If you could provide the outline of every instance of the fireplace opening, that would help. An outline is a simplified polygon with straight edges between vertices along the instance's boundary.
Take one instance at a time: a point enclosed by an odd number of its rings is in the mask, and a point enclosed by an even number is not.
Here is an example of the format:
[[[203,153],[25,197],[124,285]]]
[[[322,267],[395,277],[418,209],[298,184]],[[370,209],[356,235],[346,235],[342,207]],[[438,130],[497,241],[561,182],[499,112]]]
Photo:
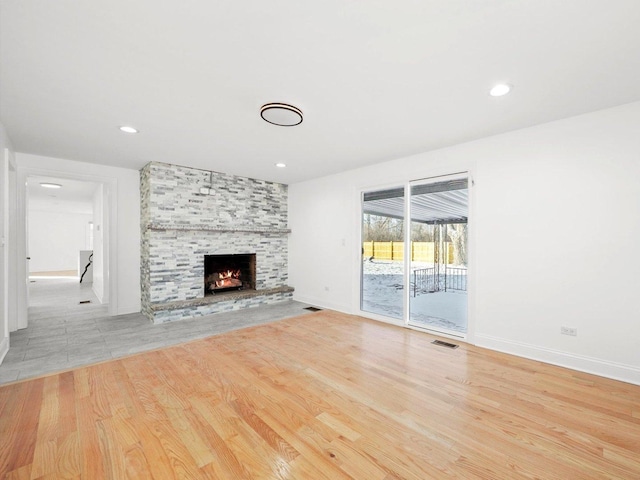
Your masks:
[[[204,284],[205,296],[228,291],[239,290],[255,290],[256,284],[256,254],[227,254],[225,255],[205,255],[204,262]]]

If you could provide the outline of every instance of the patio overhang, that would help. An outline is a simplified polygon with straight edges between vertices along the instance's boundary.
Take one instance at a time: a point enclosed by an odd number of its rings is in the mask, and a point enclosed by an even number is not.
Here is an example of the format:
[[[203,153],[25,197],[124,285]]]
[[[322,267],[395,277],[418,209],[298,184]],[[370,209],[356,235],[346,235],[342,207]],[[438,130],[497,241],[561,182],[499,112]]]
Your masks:
[[[466,178],[421,185],[415,185],[411,187],[411,221],[427,224],[453,224],[468,223],[468,182]],[[403,219],[405,206],[404,197],[404,188],[396,188],[382,191],[364,193],[363,201],[363,213],[368,214]]]

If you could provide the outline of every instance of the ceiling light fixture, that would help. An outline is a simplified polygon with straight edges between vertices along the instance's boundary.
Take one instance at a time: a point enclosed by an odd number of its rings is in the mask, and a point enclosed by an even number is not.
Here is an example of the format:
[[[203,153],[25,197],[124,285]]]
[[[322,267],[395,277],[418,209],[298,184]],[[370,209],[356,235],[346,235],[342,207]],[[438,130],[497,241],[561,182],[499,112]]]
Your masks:
[[[260,114],[263,119],[269,123],[280,126],[296,126],[303,122],[303,115],[301,110],[294,106],[282,103],[269,103],[262,106],[260,110]]]
[[[44,182],[40,183],[40,186],[45,188],[56,189],[62,188],[62,185],[54,183],[53,183]]]
[[[136,128],[129,126],[121,126],[119,127],[120,131],[121,131],[125,133],[134,134],[139,132]]]
[[[286,164],[284,163],[276,163],[275,166],[279,168],[285,168],[286,166]]]
[[[502,96],[507,94],[511,91],[513,87],[511,85],[507,84],[498,84],[493,87],[489,92],[491,96],[497,97]]]

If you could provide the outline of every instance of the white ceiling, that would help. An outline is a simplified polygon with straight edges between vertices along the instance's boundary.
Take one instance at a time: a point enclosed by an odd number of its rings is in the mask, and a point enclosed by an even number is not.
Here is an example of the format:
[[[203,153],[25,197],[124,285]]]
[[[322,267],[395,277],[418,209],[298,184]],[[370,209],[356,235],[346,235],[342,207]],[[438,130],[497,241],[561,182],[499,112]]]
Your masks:
[[[166,162],[287,183],[291,183],[616,105],[640,100],[640,0],[425,0],[300,2],[291,0],[201,1],[161,2],[155,1],[1,0],[0,117],[17,151],[138,169],[150,161]],[[268,102],[288,102],[303,110],[305,121],[297,127],[277,127],[261,120],[258,108]],[[516,88],[507,97],[491,98],[487,91],[497,82],[511,82]],[[118,125],[131,124],[141,131],[136,135],[121,134]],[[285,162],[289,167],[277,170],[275,162]]]
[[[29,176],[27,179],[27,184],[28,206],[30,210],[37,210],[51,212],[55,212],[93,214],[93,197],[98,185],[97,183],[84,181],[45,176]],[[40,183],[54,183],[63,186],[59,189],[51,189],[42,187]]]

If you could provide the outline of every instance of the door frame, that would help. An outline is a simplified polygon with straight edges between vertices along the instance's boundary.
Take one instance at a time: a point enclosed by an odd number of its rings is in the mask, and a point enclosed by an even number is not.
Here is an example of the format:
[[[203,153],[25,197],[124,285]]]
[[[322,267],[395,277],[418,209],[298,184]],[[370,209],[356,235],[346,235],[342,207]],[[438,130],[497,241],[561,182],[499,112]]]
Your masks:
[[[108,245],[108,259],[106,263],[105,274],[109,276],[105,283],[105,296],[108,300],[108,314],[113,317],[118,311],[117,283],[118,279],[117,262],[117,234],[118,230],[117,215],[117,178],[95,175],[88,175],[72,172],[49,169],[18,166],[17,213],[17,243],[18,259],[25,259],[25,261],[19,261],[17,270],[18,290],[17,329],[28,327],[28,280],[29,274],[26,261],[28,248],[27,223],[28,210],[27,205],[28,198],[26,184],[29,176],[45,176],[97,183],[103,185],[103,209],[106,225],[108,229],[104,236],[105,241]]]
[[[354,280],[359,287],[353,301],[353,312],[362,317],[427,333],[473,344],[475,340],[476,276],[475,252],[476,246],[475,234],[476,208],[475,192],[476,186],[475,167],[472,163],[455,168],[438,168],[431,171],[425,171],[422,175],[411,178],[404,177],[395,182],[373,185],[363,185],[356,188],[354,192],[356,196],[354,203],[357,207],[354,212],[354,218],[357,222],[357,255],[354,255],[354,264],[357,260],[354,270]],[[467,276],[467,331],[465,337],[450,335],[444,332],[438,332],[414,326],[408,324],[408,312],[409,292],[407,288],[404,289],[403,319],[401,320],[362,310],[361,306],[362,290],[362,247],[363,231],[362,218],[363,196],[365,192],[369,192],[403,187],[405,192],[405,219],[408,218],[411,184],[417,183],[440,177],[452,177],[456,175],[465,176],[468,180],[468,236],[467,251],[468,255]],[[409,270],[408,261],[408,256],[405,255],[404,273],[406,282]],[[405,248],[411,230],[405,227]]]

